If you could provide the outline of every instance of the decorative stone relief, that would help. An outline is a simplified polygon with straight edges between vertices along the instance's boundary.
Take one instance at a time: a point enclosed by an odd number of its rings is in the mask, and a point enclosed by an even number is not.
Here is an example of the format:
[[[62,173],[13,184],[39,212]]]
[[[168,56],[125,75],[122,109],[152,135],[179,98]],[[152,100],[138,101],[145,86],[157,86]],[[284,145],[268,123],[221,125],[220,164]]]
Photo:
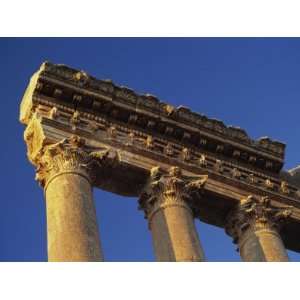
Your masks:
[[[164,149],[164,154],[168,156],[172,156],[174,153],[174,151],[172,146],[169,142]]]
[[[200,166],[202,167],[206,167],[207,166],[207,162],[206,157],[204,154],[201,154],[199,160],[198,161]]]
[[[93,174],[92,173],[94,164],[100,165],[104,161],[108,154],[108,149],[100,151],[87,152],[84,148],[85,141],[77,136],[74,135],[69,138],[66,138],[59,142],[45,146],[40,153],[38,163],[37,161],[36,179],[40,184],[41,186],[45,186],[46,182],[55,175],[66,172],[74,173],[80,173],[82,174],[92,181]]]
[[[233,168],[231,171],[231,174],[233,178],[239,179],[241,177],[241,173],[237,168]]]
[[[248,229],[254,231],[264,229],[268,229],[279,230],[282,223],[285,219],[289,217],[292,213],[291,207],[276,207],[272,205],[269,197],[256,197],[252,195],[249,196],[241,200],[240,204],[237,205],[229,214],[226,221],[226,231],[229,235],[233,237],[234,243],[238,243],[239,239]]]
[[[286,181],[282,181],[280,187],[280,192],[284,194],[288,194],[290,193],[290,189],[289,191],[288,185]]]
[[[94,133],[98,131],[99,127],[97,123],[98,122],[93,121],[89,121],[88,126],[89,129]]]
[[[274,183],[272,183],[270,179],[266,179],[264,183],[266,188],[269,189],[274,189]]]
[[[72,116],[70,120],[70,122],[72,126],[72,130],[75,130],[77,125],[80,123],[80,113],[77,111],[75,111]]]
[[[52,119],[57,119],[59,116],[59,112],[57,108],[57,107],[54,106],[49,112],[49,118]]]
[[[143,209],[145,213],[145,217],[148,218],[157,210],[172,205],[180,205],[192,210],[194,209],[194,203],[200,196],[203,188],[207,180],[208,176],[204,175],[197,177],[191,177],[183,176],[180,168],[176,167],[170,168],[168,174],[163,174],[159,167],[155,167],[151,169],[149,181],[139,199],[140,209]]]
[[[217,159],[214,166],[214,171],[219,172],[217,173],[222,173],[224,171],[223,162],[221,160]]]
[[[87,73],[83,71],[80,71],[74,74],[72,79],[76,82],[79,86],[84,87],[88,86],[88,84],[90,80],[90,78]]]
[[[247,180],[250,184],[256,184],[257,181],[254,175],[254,173],[253,175],[252,173],[248,175]]]
[[[109,138],[114,139],[117,137],[117,131],[116,127],[112,126],[111,126],[107,128],[107,134]]]
[[[145,142],[146,148],[150,150],[154,149],[154,144],[153,137],[149,135],[148,135]]]
[[[131,131],[131,133],[130,131],[127,137],[127,141],[126,144],[127,146],[131,146],[134,145],[135,141],[135,136],[134,132]]]
[[[181,158],[182,160],[187,162],[190,161],[192,157],[191,152],[188,148],[183,148],[181,154]]]

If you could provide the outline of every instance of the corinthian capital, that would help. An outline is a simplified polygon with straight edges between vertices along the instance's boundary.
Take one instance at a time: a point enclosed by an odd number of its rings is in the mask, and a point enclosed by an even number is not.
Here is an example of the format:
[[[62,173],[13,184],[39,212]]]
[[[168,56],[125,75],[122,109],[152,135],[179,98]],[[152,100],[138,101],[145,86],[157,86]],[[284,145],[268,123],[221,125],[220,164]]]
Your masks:
[[[36,168],[36,178],[39,182],[41,186],[45,186],[49,179],[58,174],[63,172],[68,173],[76,173],[85,176],[89,181],[93,181],[94,171],[95,167],[103,165],[109,153],[109,149],[101,149],[89,147],[85,144],[85,140],[75,135],[63,139],[57,142],[53,142],[53,140],[48,137],[43,126],[42,121],[36,114],[31,119],[24,133],[24,138],[27,145],[27,155],[29,160]]]
[[[292,211],[290,207],[276,207],[272,205],[270,200],[268,197],[264,197],[258,198],[251,195],[241,200],[240,204],[233,209],[230,213],[227,218],[226,227],[226,233],[233,237],[234,243],[238,243],[240,238],[249,230],[254,231],[263,229],[280,230],[280,227],[285,219],[291,215]]]
[[[145,211],[145,217],[149,219],[152,214],[157,210],[169,206],[183,206],[195,213],[196,208],[195,203],[200,197],[208,177],[207,175],[196,177],[183,176],[180,168],[176,167],[170,168],[167,174],[163,174],[159,167],[154,167],[151,171],[150,177],[146,186],[139,200],[140,208]]]
[[[43,187],[49,179],[58,174],[63,173],[76,173],[85,176],[89,181],[93,181],[93,168],[97,165],[101,165],[105,160],[108,154],[108,150],[96,151],[91,152],[86,150],[84,146],[85,142],[80,137],[73,135],[70,137],[62,140],[56,143],[45,146],[40,153],[37,162],[37,169],[36,178]]]

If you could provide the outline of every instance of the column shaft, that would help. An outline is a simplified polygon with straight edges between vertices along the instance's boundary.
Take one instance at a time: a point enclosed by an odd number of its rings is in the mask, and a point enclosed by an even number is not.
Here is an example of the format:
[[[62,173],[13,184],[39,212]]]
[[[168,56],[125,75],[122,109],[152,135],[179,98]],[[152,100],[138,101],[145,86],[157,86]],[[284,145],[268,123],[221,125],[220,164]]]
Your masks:
[[[262,262],[284,262],[289,260],[287,253],[279,233],[282,222],[284,220],[292,213],[288,208],[280,208],[272,206],[269,197],[264,197],[258,198],[250,195],[239,203],[228,216],[226,227],[226,232],[234,238],[234,242],[238,244],[238,248],[243,261]]]
[[[42,150],[35,161],[37,168],[36,178],[44,188],[46,201],[47,217],[48,257],[48,261],[103,261],[102,255],[92,190],[92,179],[95,166],[99,166],[104,158],[106,152],[86,152],[84,141],[77,136],[72,136],[54,144],[46,145]]]
[[[48,258],[49,261],[101,261],[102,257],[95,209],[93,199],[91,183],[86,178],[79,174],[71,173],[61,173],[51,180],[48,184],[45,190],[47,213]]]
[[[152,217],[149,226],[152,234],[154,249],[158,261],[204,261],[204,255],[197,233],[192,214],[189,208],[178,205],[169,206],[164,207],[155,212]]]
[[[243,261],[262,262],[266,261],[272,262],[289,261],[287,253],[280,236],[276,230],[268,229],[261,229],[263,230],[252,231],[247,234],[247,236],[242,239],[239,244],[240,252],[241,257]]]
[[[145,215],[149,222],[149,229],[151,230],[155,254],[158,261],[204,261],[204,254],[199,240],[194,222],[194,216],[193,209],[191,204],[199,194],[200,191],[207,180],[207,176],[192,177],[183,176],[180,169],[175,167],[171,168],[168,174],[162,174],[160,169],[158,167],[151,169],[151,175],[145,189],[140,198],[140,207],[145,211]]]

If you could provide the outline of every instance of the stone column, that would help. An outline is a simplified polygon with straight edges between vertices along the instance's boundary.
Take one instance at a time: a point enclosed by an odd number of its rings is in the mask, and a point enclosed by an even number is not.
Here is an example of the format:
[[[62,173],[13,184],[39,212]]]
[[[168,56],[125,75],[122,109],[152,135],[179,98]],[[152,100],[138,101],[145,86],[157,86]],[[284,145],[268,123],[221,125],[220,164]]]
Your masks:
[[[203,176],[195,178],[191,178],[183,177],[179,168],[173,166],[167,175],[163,175],[158,167],[151,170],[151,175],[148,183],[140,198],[140,208],[144,210],[145,216],[148,220],[150,229],[152,234],[154,249],[158,261],[204,261],[204,255],[197,233],[194,222],[193,207],[193,203],[207,180],[207,176]]]
[[[278,208],[271,206],[270,199],[267,197],[263,197],[259,199],[252,196],[250,196],[241,201],[241,202],[228,216],[226,227],[226,232],[233,237],[233,241],[238,245],[238,250],[243,261],[260,262],[281,262],[290,261],[280,235],[280,226],[283,220],[287,218],[292,212],[286,208]]]
[[[65,262],[70,261],[103,261],[100,242],[91,184],[92,167],[95,162],[95,157],[83,150],[82,140],[75,136],[73,136],[58,143],[45,146],[39,155],[37,167],[37,179],[44,188],[46,201],[47,217],[48,260]]]

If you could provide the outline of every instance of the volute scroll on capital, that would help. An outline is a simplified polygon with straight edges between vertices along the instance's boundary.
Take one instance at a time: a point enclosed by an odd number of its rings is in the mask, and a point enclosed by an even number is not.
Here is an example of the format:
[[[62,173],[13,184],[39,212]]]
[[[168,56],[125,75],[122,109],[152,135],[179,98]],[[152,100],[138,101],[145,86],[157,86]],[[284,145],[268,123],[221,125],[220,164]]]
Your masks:
[[[151,169],[149,179],[147,184],[139,199],[139,208],[145,211],[145,218],[151,219],[150,218],[156,210],[170,206],[183,206],[190,210],[194,215],[196,212],[196,207],[195,203],[201,196],[203,189],[208,177],[207,175],[203,175],[195,177],[184,176],[181,169],[177,167],[171,167],[168,171],[168,173],[163,173],[159,167],[155,167]]]
[[[292,207],[288,206],[284,207],[276,207],[272,205],[269,197],[255,197],[250,195],[241,200],[239,204],[231,211],[227,217],[226,222],[226,233],[232,237],[234,243],[238,243],[242,235],[248,230],[254,231],[261,230],[271,230],[280,231],[281,227],[286,220],[292,213]]]

